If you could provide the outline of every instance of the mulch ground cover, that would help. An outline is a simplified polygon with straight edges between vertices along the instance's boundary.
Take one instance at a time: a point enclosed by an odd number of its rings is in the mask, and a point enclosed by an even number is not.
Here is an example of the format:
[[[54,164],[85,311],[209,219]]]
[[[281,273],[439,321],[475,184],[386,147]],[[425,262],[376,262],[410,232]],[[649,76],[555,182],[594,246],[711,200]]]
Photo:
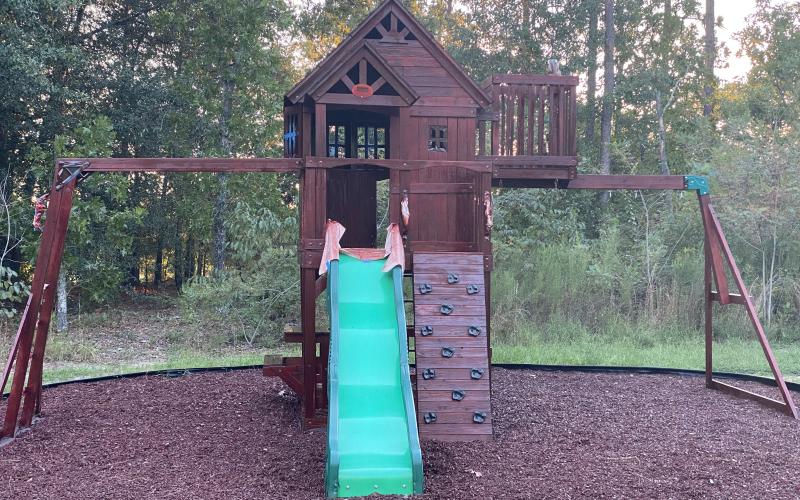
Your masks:
[[[494,441],[474,443],[423,442],[426,493],[422,498],[438,499],[493,498],[800,498],[800,424],[775,411],[704,388],[702,377],[558,372],[494,369],[492,397],[496,435]],[[156,376],[63,386],[44,390],[42,418],[27,432],[0,450],[0,498],[105,498],[122,499],[221,498],[319,498],[323,496],[324,430],[301,430],[298,399],[279,380],[263,378],[259,370],[197,374],[175,378]]]

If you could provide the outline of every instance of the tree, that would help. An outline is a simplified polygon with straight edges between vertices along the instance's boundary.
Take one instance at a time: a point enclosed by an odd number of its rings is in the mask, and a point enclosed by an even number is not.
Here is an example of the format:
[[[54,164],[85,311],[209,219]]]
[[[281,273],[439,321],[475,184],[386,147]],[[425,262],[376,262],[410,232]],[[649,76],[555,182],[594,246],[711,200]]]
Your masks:
[[[595,141],[596,104],[596,80],[598,48],[598,42],[597,38],[598,32],[599,0],[589,0],[587,10],[589,21],[589,28],[587,42],[587,72],[586,117],[585,140],[589,146]]]
[[[614,21],[614,0],[605,0],[604,25],[605,32],[604,47],[604,88],[601,118],[601,173],[609,174],[611,170],[610,150],[611,146],[611,125],[614,108],[614,90],[615,86],[614,75],[615,26]],[[610,194],[607,190],[601,194],[601,204],[605,206],[608,202]]]
[[[714,0],[706,0],[704,23],[705,35],[704,51],[705,61],[705,82],[703,91],[704,95],[703,116],[710,117],[713,110],[712,100],[714,77],[714,69],[716,58],[715,25],[716,23],[714,11]]]

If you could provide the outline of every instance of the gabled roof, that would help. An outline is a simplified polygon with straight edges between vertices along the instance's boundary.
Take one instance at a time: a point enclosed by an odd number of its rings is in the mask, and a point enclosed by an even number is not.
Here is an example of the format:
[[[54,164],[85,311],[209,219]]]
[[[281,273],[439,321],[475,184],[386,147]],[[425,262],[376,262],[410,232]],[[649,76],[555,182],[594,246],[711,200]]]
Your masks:
[[[363,40],[349,52],[348,57],[342,59],[337,71],[336,67],[332,68],[327,74],[311,81],[305,93],[311,95],[313,99],[317,100],[335,84],[342,79],[350,80],[346,73],[363,59],[373,66],[380,73],[380,78],[392,87],[408,106],[418,99],[417,93],[399,76],[395,73],[382,57],[368,44]],[[372,83],[377,92],[381,84]],[[352,82],[348,87],[352,87]]]
[[[462,69],[433,37],[405,7],[400,0],[386,0],[375,9],[324,59],[286,94],[288,99],[293,104],[299,102],[323,81],[328,79],[331,73],[336,72],[339,68],[351,55],[354,51],[359,50],[366,45],[364,40],[371,31],[375,29],[383,30],[379,25],[386,15],[392,13],[405,25],[405,29],[419,41],[420,45],[440,61],[442,66],[452,78],[481,106],[487,106],[491,101],[486,94]]]

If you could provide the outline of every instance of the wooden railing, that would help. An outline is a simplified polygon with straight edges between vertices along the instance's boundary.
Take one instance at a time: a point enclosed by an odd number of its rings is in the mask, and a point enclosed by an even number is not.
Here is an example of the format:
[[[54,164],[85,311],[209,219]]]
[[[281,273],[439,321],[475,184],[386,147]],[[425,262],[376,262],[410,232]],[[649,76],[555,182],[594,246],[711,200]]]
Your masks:
[[[577,76],[545,75],[493,75],[484,82],[484,89],[492,95],[492,106],[479,116],[477,157],[525,157],[515,159],[514,163],[535,166],[576,165],[576,88],[578,81]]]

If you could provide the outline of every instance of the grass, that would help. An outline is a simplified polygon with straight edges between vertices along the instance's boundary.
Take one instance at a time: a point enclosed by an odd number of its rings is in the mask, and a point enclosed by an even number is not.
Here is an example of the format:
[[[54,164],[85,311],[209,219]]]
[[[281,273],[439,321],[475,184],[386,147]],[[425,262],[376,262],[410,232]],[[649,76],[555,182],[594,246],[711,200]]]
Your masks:
[[[168,355],[166,359],[159,361],[143,363],[104,364],[90,363],[63,363],[57,362],[45,368],[44,375],[45,383],[56,382],[146,371],[153,371],[173,369],[217,367],[229,367],[253,365],[262,365],[265,354],[279,354],[283,352],[269,352],[265,350],[234,353],[205,353],[193,351],[177,351]]]
[[[704,340],[701,332],[676,331],[672,328],[625,325],[615,325],[622,330],[611,328],[602,334],[593,333],[582,326],[565,321],[555,321],[545,325],[527,325],[512,335],[492,340],[493,362],[500,363],[548,364],[559,365],[595,365],[660,367],[690,369],[704,369]],[[729,338],[714,342],[714,370],[761,375],[772,375],[758,341],[738,338]],[[800,343],[773,343],[772,348],[781,369],[788,380],[800,382]]]
[[[177,308],[169,307],[143,316],[141,308],[123,306],[114,311],[85,315],[68,333],[52,333],[48,341],[44,378],[46,383],[144,371],[225,366],[260,365],[265,355],[299,355],[299,345],[278,345],[270,348],[224,343],[226,325],[195,325],[185,319]],[[635,324],[622,318],[609,320],[591,329],[575,320],[554,316],[547,322],[503,322],[503,318],[496,318],[492,341],[493,362],[535,364],[637,366],[702,369],[704,365],[704,344],[701,331],[689,331],[678,325]],[[720,339],[714,346],[714,370],[763,375],[771,375],[762,351],[756,340],[733,337]],[[773,350],[787,379],[800,382],[800,342],[773,342]],[[7,348],[11,343],[10,331],[1,348]]]

